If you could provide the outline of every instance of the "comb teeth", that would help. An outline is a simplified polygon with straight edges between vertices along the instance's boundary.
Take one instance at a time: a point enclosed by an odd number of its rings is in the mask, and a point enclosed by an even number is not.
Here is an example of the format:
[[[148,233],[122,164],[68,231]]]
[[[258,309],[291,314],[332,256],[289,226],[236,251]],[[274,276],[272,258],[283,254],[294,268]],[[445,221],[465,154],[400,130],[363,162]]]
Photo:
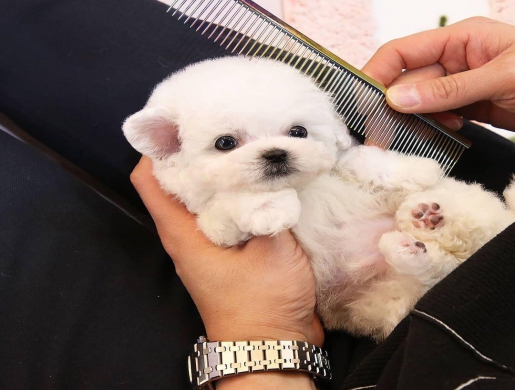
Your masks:
[[[381,147],[407,154],[434,159],[440,163],[447,176],[465,149],[469,147],[471,142],[424,116],[398,113],[387,105],[384,95],[385,88],[381,85],[269,13],[250,0],[174,0],[168,10],[172,15],[233,54],[277,60],[294,67],[302,73],[311,77],[321,89],[330,95],[337,115],[353,133],[365,137]]]

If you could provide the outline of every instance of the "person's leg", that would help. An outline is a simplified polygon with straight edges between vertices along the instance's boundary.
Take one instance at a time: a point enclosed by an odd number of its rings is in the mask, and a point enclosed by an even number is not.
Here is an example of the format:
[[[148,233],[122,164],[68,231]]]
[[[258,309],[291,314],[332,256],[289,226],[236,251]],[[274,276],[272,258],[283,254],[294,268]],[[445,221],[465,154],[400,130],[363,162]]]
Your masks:
[[[470,149],[464,151],[462,156],[450,174],[458,179],[470,182],[476,182],[484,184],[487,189],[501,193],[510,182],[515,171],[515,143],[483,127],[467,121],[460,133],[473,142]]]
[[[159,239],[43,156],[0,132],[0,174],[2,178],[0,230],[1,332],[1,388],[31,389],[42,388],[188,388],[185,358],[202,327],[195,308],[174,272],[171,262],[162,249]],[[139,156],[125,140],[121,132],[121,124],[125,117],[141,108],[154,85],[170,73],[190,63],[221,54],[219,48],[202,46],[204,39],[171,18],[165,5],[154,1],[107,1],[9,0],[0,5],[0,46],[0,110],[35,137],[91,174],[136,205],[140,200],[129,182],[129,175]]]
[[[109,388],[152,389],[188,388],[185,356],[189,353],[193,341],[203,331],[201,321],[193,304],[174,271],[172,263],[162,248],[158,238],[52,161],[4,132],[0,132],[0,260],[0,346],[0,389],[105,389]]]

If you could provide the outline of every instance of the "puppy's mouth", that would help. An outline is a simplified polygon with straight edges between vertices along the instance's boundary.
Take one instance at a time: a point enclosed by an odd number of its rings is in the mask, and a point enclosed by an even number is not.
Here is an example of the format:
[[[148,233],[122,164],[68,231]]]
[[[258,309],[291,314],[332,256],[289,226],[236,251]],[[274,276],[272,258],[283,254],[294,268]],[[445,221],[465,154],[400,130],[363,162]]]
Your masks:
[[[287,162],[282,163],[265,163],[263,168],[264,174],[265,179],[272,180],[272,179],[281,178],[292,174],[298,172],[298,169],[293,166]]]
[[[264,178],[270,180],[280,178],[287,176],[299,171],[292,162],[293,158],[290,152],[282,149],[278,149],[274,148],[263,153],[261,162],[263,167]]]

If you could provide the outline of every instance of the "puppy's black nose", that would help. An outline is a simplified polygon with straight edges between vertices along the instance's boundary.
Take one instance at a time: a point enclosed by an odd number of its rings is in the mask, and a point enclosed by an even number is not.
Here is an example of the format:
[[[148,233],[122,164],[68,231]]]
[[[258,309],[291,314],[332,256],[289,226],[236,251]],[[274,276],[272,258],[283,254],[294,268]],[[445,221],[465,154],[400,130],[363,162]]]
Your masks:
[[[264,153],[262,156],[266,159],[273,163],[282,163],[287,161],[288,156],[288,152],[284,150],[280,149],[273,149]]]

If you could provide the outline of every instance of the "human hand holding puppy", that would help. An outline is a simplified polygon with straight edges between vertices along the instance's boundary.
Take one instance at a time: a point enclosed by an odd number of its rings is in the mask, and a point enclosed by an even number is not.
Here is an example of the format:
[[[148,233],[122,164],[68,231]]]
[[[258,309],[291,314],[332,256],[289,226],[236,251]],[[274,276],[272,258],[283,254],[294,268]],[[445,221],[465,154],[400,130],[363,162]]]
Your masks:
[[[315,312],[315,280],[308,258],[289,232],[285,231],[273,237],[255,237],[241,246],[226,248],[215,246],[198,230],[195,217],[187,211],[184,205],[165,194],[152,174],[152,161],[144,156],[131,174],[131,179],[154,220],[164,247],[173,259],[176,271],[191,295],[201,315],[208,337],[213,340],[303,340],[322,347],[324,336],[323,331]],[[265,376],[266,388],[295,389],[313,389],[310,377],[304,374],[269,373]],[[244,388],[248,389],[264,387],[262,375],[249,375],[240,377],[229,378],[219,382],[218,389]]]

